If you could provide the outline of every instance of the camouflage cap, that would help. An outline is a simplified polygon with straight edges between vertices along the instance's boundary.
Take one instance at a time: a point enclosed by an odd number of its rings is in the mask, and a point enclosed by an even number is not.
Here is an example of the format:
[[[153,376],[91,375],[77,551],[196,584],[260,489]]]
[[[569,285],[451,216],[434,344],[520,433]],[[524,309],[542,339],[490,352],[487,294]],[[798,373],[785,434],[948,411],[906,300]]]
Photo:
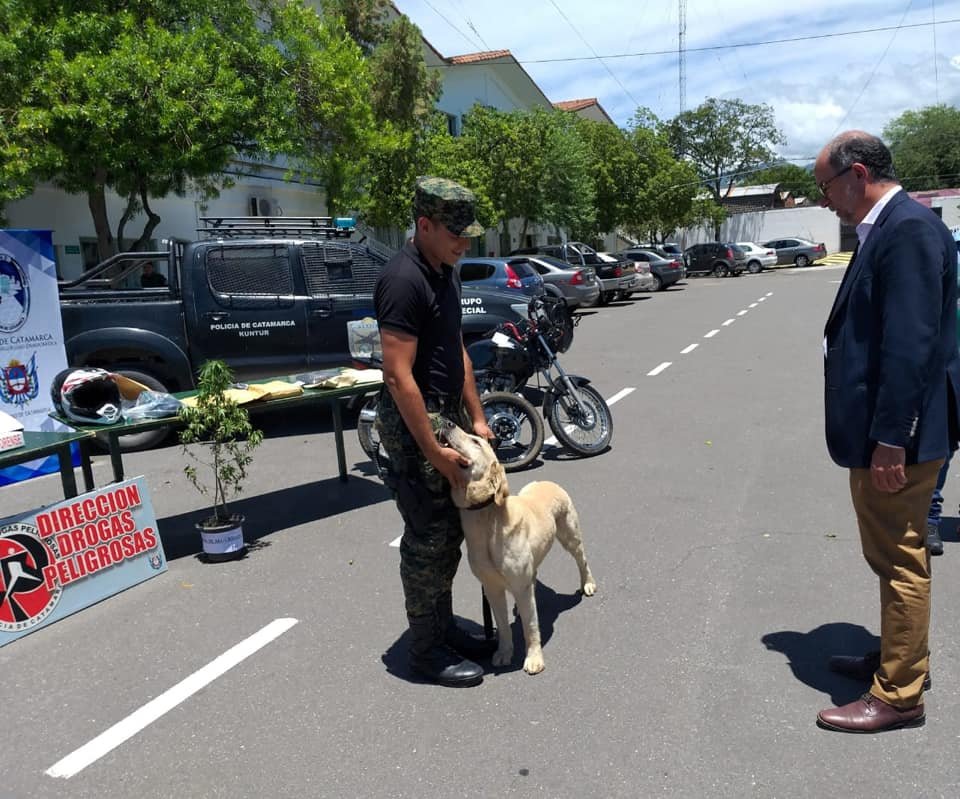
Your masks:
[[[485,229],[476,218],[476,198],[472,191],[448,179],[436,177],[422,177],[417,179],[414,201],[414,219],[424,216],[440,222],[453,234],[463,237],[474,237],[482,235]]]

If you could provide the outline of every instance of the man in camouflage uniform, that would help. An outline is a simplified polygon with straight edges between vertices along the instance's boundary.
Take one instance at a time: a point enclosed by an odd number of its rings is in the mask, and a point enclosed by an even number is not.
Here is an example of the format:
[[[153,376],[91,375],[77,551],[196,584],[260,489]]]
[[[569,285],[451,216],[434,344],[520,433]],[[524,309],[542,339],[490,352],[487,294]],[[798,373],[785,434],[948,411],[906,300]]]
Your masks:
[[[441,414],[473,433],[492,439],[479,399],[470,362],[463,345],[461,326],[460,279],[454,265],[469,247],[470,239],[485,232],[475,218],[475,196],[462,186],[442,178],[428,177],[417,180],[414,201],[415,236],[383,269],[373,294],[383,353],[384,389],[380,392],[377,427],[388,460],[385,478],[404,520],[400,570],[411,637],[410,663],[413,670],[433,682],[454,687],[480,684],[484,670],[470,659],[492,655],[496,643],[472,636],[454,625],[451,587],[461,555],[462,531],[459,514],[450,497],[450,484],[464,485],[463,467],[470,462],[438,441],[437,420]]]

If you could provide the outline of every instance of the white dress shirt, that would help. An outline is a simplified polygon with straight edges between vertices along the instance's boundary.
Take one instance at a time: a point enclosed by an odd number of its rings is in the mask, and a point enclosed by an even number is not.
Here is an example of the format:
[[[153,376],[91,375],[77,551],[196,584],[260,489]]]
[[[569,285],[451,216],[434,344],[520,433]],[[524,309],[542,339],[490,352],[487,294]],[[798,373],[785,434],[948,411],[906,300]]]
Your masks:
[[[895,185],[877,201],[861,222],[856,227],[856,232],[858,237],[860,249],[863,247],[872,228],[883,209],[889,202],[897,192],[901,191],[902,187],[898,185]]]

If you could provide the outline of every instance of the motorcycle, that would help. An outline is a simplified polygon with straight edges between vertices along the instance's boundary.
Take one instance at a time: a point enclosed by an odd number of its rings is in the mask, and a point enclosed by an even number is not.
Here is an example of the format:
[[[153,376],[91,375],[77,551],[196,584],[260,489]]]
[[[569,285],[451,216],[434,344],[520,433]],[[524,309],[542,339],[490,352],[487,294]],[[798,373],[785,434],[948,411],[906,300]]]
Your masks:
[[[536,374],[543,380],[543,413],[554,435],[565,447],[581,455],[590,456],[604,451],[610,444],[613,428],[612,414],[603,397],[591,386],[588,378],[568,374],[560,365],[557,354],[566,351],[572,342],[573,330],[580,318],[571,316],[562,300],[547,296],[531,299],[528,308],[528,321],[517,324],[510,322],[500,325],[491,336],[474,343],[467,350],[472,362],[478,389],[481,394],[493,392],[516,396]]]
[[[545,436],[544,425],[539,413],[530,402],[518,394],[509,392],[490,392],[480,396],[481,403],[488,425],[495,437],[491,444],[499,461],[507,472],[517,471],[532,463],[542,449]],[[366,455],[372,460],[381,476],[384,463],[388,459],[385,451],[381,448],[375,424],[378,404],[378,396],[371,396],[364,404],[358,417],[357,430],[359,442]]]

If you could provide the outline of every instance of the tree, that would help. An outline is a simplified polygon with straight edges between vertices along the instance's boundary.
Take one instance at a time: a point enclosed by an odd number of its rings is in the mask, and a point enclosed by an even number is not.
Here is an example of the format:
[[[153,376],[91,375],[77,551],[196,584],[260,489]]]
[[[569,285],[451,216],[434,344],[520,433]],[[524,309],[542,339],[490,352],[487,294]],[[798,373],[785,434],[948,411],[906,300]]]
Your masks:
[[[701,212],[697,199],[702,190],[697,172],[689,162],[677,160],[674,156],[661,123],[648,109],[639,109],[632,121],[628,140],[636,159],[635,192],[625,220],[625,227],[634,237],[654,243],[661,242],[679,227],[699,223]]]
[[[960,185],[960,109],[941,104],[905,112],[888,124],[884,130],[884,136],[892,152],[896,171],[905,188],[912,190],[935,189]]]
[[[708,99],[697,108],[680,113],[665,125],[665,131],[677,157],[686,158],[693,164],[705,186],[709,189],[718,204],[735,186],[745,182],[745,175],[753,168],[773,161],[776,156],[774,146],[785,143],[785,138],[776,126],[771,108],[765,104],[751,105],[739,100]],[[718,226],[714,232],[719,236]]]
[[[573,116],[577,135],[588,145],[590,158],[589,176],[592,183],[596,210],[594,230],[585,237],[590,239],[619,228],[632,214],[639,188],[638,179],[638,157],[629,140],[627,132],[610,124]]]
[[[779,184],[782,190],[790,191],[795,197],[815,198],[819,196],[819,190],[811,171],[797,165],[783,162],[743,177],[752,185],[773,184]]]
[[[403,14],[389,23],[386,15],[390,4],[385,0],[324,0],[324,15],[338,15],[351,36],[365,54],[370,74],[370,99],[374,116],[373,139],[365,179],[365,189],[359,203],[359,209],[368,223],[377,226],[405,226],[409,221],[412,188],[415,178],[427,170],[428,156],[424,150],[440,88],[439,75],[427,69],[423,56],[421,31]]]
[[[71,193],[86,193],[97,236],[101,259],[112,255],[127,223],[141,211],[148,219],[133,248],[142,248],[160,220],[149,200],[193,188],[210,197],[230,181],[224,170],[238,156],[256,161],[280,154],[290,157],[293,168],[324,178],[345,174],[341,182],[349,187],[351,170],[344,166],[362,159],[371,119],[367,71],[358,47],[349,40],[339,20],[323,20],[297,0],[143,0],[137,3],[105,3],[88,0],[8,0],[0,5],[0,67],[19,60],[16,71],[0,80],[2,138],[0,142],[0,183],[22,188],[44,179]],[[111,188],[128,202],[114,234],[107,212],[106,193]]]
[[[485,184],[481,190],[496,208],[496,219],[506,225],[513,218],[521,221],[521,242],[531,223],[545,223],[580,232],[595,229],[594,189],[590,177],[590,150],[577,134],[574,120],[570,116],[551,110],[539,109],[504,112],[477,105],[464,117],[462,155],[468,162],[484,165]]]

